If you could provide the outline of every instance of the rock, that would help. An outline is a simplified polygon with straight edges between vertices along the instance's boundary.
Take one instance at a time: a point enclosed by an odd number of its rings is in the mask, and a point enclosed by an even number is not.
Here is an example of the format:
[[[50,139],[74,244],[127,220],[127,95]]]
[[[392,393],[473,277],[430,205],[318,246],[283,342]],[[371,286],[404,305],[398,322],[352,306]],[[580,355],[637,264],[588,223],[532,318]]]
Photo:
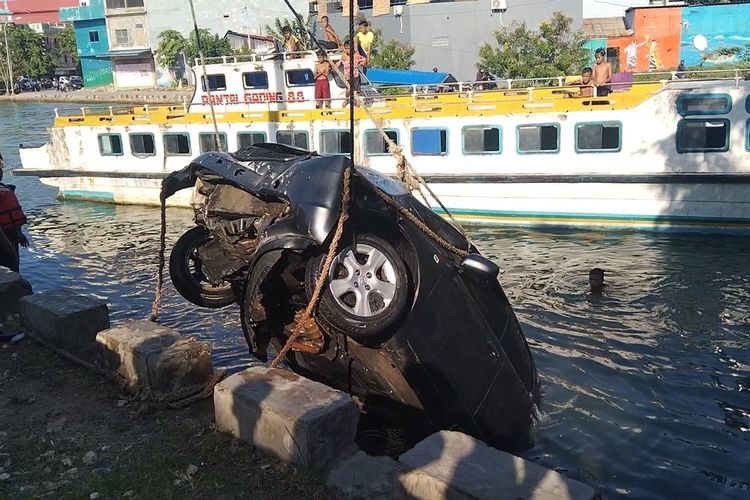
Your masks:
[[[11,475],[8,473],[1,473],[0,476],[0,481],[3,482],[4,482],[10,479]]]
[[[100,448],[100,449],[102,452],[106,452],[109,451],[110,447],[109,445],[105,445]]]
[[[132,490],[128,490],[121,496],[124,498],[129,498],[134,496],[135,494],[136,493]]]
[[[32,290],[31,285],[18,274],[5,267],[0,266],[0,297],[4,298],[0,302],[0,314],[13,313],[19,310],[19,299],[25,296],[32,294]]]
[[[69,468],[72,467],[73,463],[72,459],[65,457],[67,458],[63,458],[61,461],[64,466]]]
[[[117,401],[117,406],[118,408],[122,408],[128,404],[127,400],[122,399]]]
[[[24,297],[19,302],[24,324],[30,330],[43,339],[66,351],[80,355],[94,349],[96,335],[99,331],[109,328],[109,314],[106,304],[95,299],[77,294],[67,290],[60,289],[48,291]]]
[[[322,469],[339,457],[348,454],[355,448],[354,441],[359,414],[356,406],[349,395],[285,370],[252,367],[229,377],[216,386],[214,390],[215,417],[217,428],[233,435],[280,459],[313,468]]]
[[[67,421],[66,417],[60,417],[47,423],[47,433],[58,433],[62,431],[64,426]]]
[[[97,456],[95,452],[90,450],[84,456],[82,460],[82,462],[86,465],[91,465],[95,463],[97,459]]]
[[[200,469],[196,466],[192,464],[190,464],[187,468],[186,472],[187,476],[193,477],[198,471]]]
[[[387,500],[392,498],[395,477],[400,465],[389,457],[372,457],[362,451],[358,453],[334,466],[326,479],[327,486],[340,490],[347,497],[364,498],[375,500]]]
[[[78,473],[78,469],[74,467],[75,468],[71,468],[65,472],[65,475],[69,475],[72,476],[77,474]]]
[[[89,496],[90,500],[98,500],[100,497],[99,493],[97,492],[92,492]]]
[[[393,496],[397,499],[467,499],[486,500],[502,498],[514,499],[518,498],[539,500],[578,499],[590,499],[594,497],[594,491],[591,487],[536,464],[490,447],[484,443],[460,432],[442,431],[428,437],[399,458],[399,463],[407,469],[397,475]]]
[[[117,327],[102,331],[95,337],[100,349],[100,366],[116,372],[135,386],[145,388],[152,393],[161,394],[197,392],[206,386],[213,372],[210,344],[197,341],[193,338],[185,338],[176,331],[149,321],[144,320],[125,323]]]

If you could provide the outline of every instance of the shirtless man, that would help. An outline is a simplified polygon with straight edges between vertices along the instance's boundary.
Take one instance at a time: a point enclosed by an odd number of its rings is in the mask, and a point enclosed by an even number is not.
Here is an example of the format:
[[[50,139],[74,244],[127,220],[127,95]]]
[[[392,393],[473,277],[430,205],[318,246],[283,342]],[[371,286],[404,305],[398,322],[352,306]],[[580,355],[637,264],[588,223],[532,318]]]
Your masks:
[[[330,108],[330,93],[329,74],[331,70],[330,64],[325,58],[325,53],[322,51],[318,51],[318,59],[315,65],[314,71],[315,75],[315,101],[316,109],[324,108]]]
[[[320,18],[321,26],[324,32],[325,38],[324,40],[318,40],[321,46],[327,50],[331,50],[338,49],[340,45],[340,40],[333,27],[330,25],[328,16],[325,15]]]
[[[605,96],[609,94],[610,90],[608,84],[611,83],[612,71],[611,63],[605,61],[606,55],[604,48],[598,48],[595,52],[595,59],[596,63],[593,69],[593,82],[597,89],[597,96]]]

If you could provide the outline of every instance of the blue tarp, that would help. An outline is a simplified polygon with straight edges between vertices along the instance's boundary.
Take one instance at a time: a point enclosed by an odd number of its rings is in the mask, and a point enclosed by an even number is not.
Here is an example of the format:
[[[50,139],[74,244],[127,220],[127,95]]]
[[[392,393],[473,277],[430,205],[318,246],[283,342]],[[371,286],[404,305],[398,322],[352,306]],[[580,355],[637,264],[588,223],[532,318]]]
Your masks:
[[[449,73],[426,71],[400,70],[394,70],[375,68],[368,68],[366,77],[372,84],[379,85],[438,85],[443,83],[450,78],[450,81],[455,81]]]

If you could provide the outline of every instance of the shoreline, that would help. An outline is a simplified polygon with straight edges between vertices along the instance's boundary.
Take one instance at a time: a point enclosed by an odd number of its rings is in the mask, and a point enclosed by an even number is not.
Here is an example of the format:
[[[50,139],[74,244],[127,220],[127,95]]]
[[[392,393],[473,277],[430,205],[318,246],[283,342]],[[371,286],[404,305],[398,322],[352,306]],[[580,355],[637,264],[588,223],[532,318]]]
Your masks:
[[[189,104],[194,92],[193,88],[180,90],[174,89],[141,89],[124,90],[104,89],[88,90],[84,88],[80,90],[65,92],[54,90],[45,90],[37,92],[28,92],[10,95],[0,95],[0,103],[5,102],[71,103],[109,103],[138,105],[143,104],[168,104],[181,105],[185,103]]]

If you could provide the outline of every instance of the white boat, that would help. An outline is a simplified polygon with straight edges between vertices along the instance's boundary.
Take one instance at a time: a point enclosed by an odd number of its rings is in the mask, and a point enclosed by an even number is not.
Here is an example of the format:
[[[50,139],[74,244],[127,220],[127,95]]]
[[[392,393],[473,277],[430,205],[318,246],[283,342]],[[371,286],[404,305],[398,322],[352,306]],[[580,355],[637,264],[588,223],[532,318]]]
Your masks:
[[[406,157],[457,218],[471,221],[522,224],[584,225],[652,228],[717,228],[723,230],[750,230],[750,82],[740,70],[706,75],[700,79],[679,79],[667,73],[662,81],[618,81],[607,96],[568,98],[570,76],[531,81],[502,80],[494,90],[476,90],[476,84],[458,82],[447,93],[411,86],[396,93],[363,85],[369,111],[355,109],[354,162],[388,173],[395,173],[395,163],[373,119],[402,147]],[[178,106],[84,109],[79,115],[57,115],[47,145],[20,149],[23,168],[14,174],[39,176],[44,183],[59,187],[61,197],[130,204],[159,204],[160,180],[170,172],[182,168],[194,155],[220,147],[230,152],[258,142],[279,142],[327,154],[350,154],[349,111],[344,105],[344,85],[331,79],[332,109],[315,109],[313,67],[317,57],[313,52],[287,55],[230,57],[207,61],[207,82],[197,88],[191,102]],[[175,204],[188,205],[190,193],[185,192]],[[218,142],[214,130],[214,116],[220,133]]]

